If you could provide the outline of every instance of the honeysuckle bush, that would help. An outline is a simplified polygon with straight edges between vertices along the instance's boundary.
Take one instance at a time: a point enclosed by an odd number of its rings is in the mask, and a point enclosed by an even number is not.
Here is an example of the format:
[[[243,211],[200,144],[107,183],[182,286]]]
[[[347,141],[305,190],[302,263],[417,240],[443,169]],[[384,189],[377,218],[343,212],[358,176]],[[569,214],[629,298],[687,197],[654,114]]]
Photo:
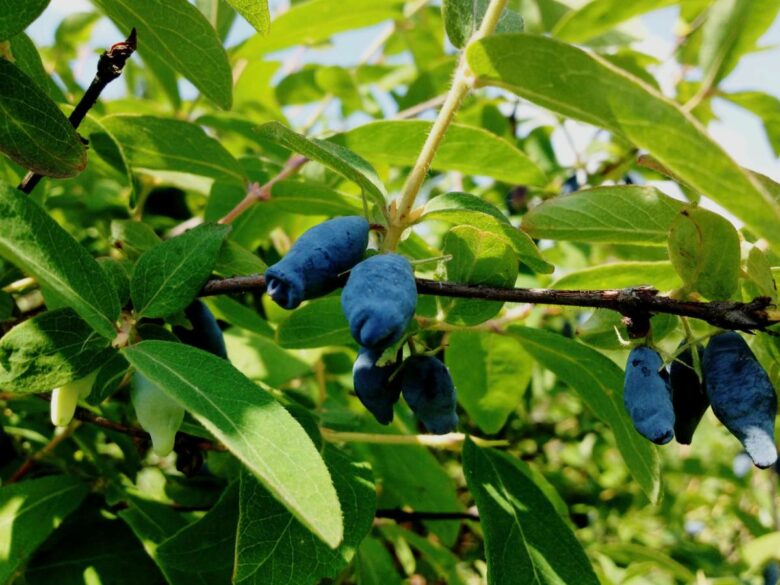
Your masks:
[[[687,348],[703,348],[722,328],[740,330],[776,390],[780,376],[776,277],[780,270],[780,185],[738,164],[707,132],[715,103],[724,99],[757,116],[777,154],[779,98],[747,88],[732,93],[721,86],[774,22],[779,0],[652,1],[598,0],[308,0],[266,5],[266,0],[94,0],[88,12],[70,12],[55,27],[52,46],[36,46],[24,30],[45,11],[48,0],[6,0],[0,3],[0,435],[0,583],[124,583],[216,584],[405,583],[577,584],[774,583],[780,556],[780,519],[776,469],[755,469],[736,438],[707,410],[689,447],[672,442],[658,448],[637,432],[623,403],[624,368],[630,348],[648,344],[668,367]],[[380,425],[355,395],[351,370],[359,352],[340,302],[344,273],[327,275],[333,286],[289,311],[265,295],[264,275],[307,229],[339,216],[363,216],[371,226],[368,255],[393,252],[409,260],[418,278],[455,283],[474,295],[468,299],[421,280],[415,315],[401,339],[370,359],[386,368],[409,357],[444,360],[457,392],[458,432],[432,436],[402,400]],[[656,60],[636,49],[643,33],[635,17],[670,5],[678,8],[675,86],[661,89]],[[116,26],[116,42],[100,60],[89,96],[76,70],[94,67],[98,56],[82,61],[86,45],[105,18]],[[571,161],[563,134],[573,131],[594,137]],[[500,289],[530,288],[534,303],[504,303]],[[696,350],[685,357],[699,380],[702,359]],[[703,302],[713,302],[710,323],[697,319]],[[113,98],[98,94],[111,81]],[[387,294],[378,311],[398,300]]]

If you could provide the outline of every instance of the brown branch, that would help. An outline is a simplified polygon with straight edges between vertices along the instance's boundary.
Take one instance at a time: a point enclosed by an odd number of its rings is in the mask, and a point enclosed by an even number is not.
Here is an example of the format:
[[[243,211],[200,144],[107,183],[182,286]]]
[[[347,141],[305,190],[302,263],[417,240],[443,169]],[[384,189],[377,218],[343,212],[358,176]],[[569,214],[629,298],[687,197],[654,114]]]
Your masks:
[[[90,109],[94,106],[102,92],[108,84],[120,76],[126,62],[135,51],[137,46],[136,30],[134,27],[127,39],[112,46],[100,56],[97,67],[97,72],[90,85],[70,115],[69,120],[74,129],[78,127]],[[28,195],[42,179],[42,175],[29,172],[17,188]]]
[[[420,511],[410,512],[395,508],[397,509],[377,509],[375,513],[376,518],[392,519],[397,522],[409,522],[427,520],[427,521],[436,520],[467,520],[480,521],[479,515],[466,512],[426,512]]]
[[[58,445],[71,436],[80,425],[81,423],[77,421],[72,423],[60,433],[55,435],[47,444],[38,451],[33,454],[17,469],[9,479],[7,483],[14,483],[26,476],[36,463],[42,460],[49,454],[54,451]]]
[[[653,287],[641,287],[606,290],[566,290],[518,288],[502,288],[437,281],[417,278],[417,289],[420,294],[496,301],[609,309],[630,317],[645,314],[658,314],[663,313],[699,319],[719,328],[746,331],[764,330],[780,321],[767,310],[772,304],[771,298],[759,297],[747,303],[728,301],[699,302],[678,300],[663,296]],[[201,291],[200,296],[208,296],[265,290],[265,278],[261,275],[235,277],[209,281]]]

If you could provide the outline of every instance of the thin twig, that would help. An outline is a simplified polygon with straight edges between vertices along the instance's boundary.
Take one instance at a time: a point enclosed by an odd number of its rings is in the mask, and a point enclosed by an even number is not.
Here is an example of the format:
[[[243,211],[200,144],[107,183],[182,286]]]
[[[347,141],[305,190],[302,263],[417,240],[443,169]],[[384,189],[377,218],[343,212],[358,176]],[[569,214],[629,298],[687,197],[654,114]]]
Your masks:
[[[294,175],[304,165],[310,160],[306,156],[294,155],[287,162],[279,173],[265,184],[259,187],[250,187],[245,198],[234,207],[230,212],[217,222],[223,224],[230,224],[245,211],[255,203],[269,198],[270,196],[272,187],[278,182]]]
[[[421,446],[456,451],[460,451],[467,435],[460,433],[450,433],[442,435],[432,435],[422,434],[416,435],[386,434],[336,431],[322,427],[321,433],[324,440],[333,443],[358,443]],[[491,440],[470,436],[468,437],[478,445],[484,447],[505,447],[510,444],[507,440]]]
[[[479,515],[467,512],[433,512],[415,511],[411,512],[398,509],[377,509],[375,513],[376,518],[390,519],[399,522],[405,522],[441,520],[467,520],[480,521]]]
[[[38,451],[31,455],[14,473],[8,480],[8,483],[14,483],[20,480],[29,473],[36,463],[42,460],[53,451],[60,444],[72,435],[80,425],[81,421],[73,421],[68,427],[59,432],[56,432],[53,438],[43,447]]]
[[[133,28],[128,38],[112,46],[100,56],[95,77],[79,102],[69,116],[69,120],[74,129],[78,127],[90,109],[94,106],[102,92],[108,84],[120,76],[126,62],[135,51],[137,47],[136,29]],[[42,179],[42,175],[30,172],[25,177],[17,188],[28,195]]]
[[[699,302],[679,300],[660,295],[656,289],[650,287],[598,290],[562,290],[535,288],[503,288],[438,281],[416,278],[418,294],[510,302],[610,309],[625,315],[663,313],[699,319],[719,328],[746,331],[764,330],[780,321],[777,311],[768,310],[772,305],[771,298],[759,297],[747,303],[728,301]],[[211,296],[265,290],[265,278],[261,275],[251,275],[209,281],[201,291],[200,296]]]

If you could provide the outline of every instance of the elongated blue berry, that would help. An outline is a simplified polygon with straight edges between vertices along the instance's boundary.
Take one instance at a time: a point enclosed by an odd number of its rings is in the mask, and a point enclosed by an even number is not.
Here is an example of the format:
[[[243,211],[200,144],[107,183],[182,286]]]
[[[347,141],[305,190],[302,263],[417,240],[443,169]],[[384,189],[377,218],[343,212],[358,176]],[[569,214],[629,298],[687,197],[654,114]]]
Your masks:
[[[690,444],[694,433],[700,421],[710,404],[704,385],[699,379],[693,367],[693,356],[689,347],[673,361],[670,367],[670,378],[675,418],[674,431],[677,442],[681,444]],[[699,351],[700,357],[703,352]]]
[[[342,308],[349,323],[352,336],[361,346],[372,349],[384,350],[401,338],[414,315],[417,301],[417,293],[412,266],[405,258],[396,254],[383,254],[371,257],[361,262],[352,269],[341,297]]]
[[[302,301],[324,295],[336,289],[339,284],[339,276],[353,267],[361,260],[368,243],[369,223],[361,216],[344,216],[326,221],[308,230],[301,235],[284,258],[267,269],[265,273],[267,291],[270,297],[283,308],[292,309],[298,306]]]
[[[630,352],[626,367],[624,386],[624,403],[637,431],[649,440],[657,444],[666,444],[674,437],[675,416],[672,403],[671,390],[666,371],[662,369],[663,361],[657,351],[645,346],[637,346]]]
[[[189,329],[178,325],[173,327],[173,332],[183,343],[206,351],[227,360],[227,352],[223,334],[213,314],[202,301],[196,300],[185,309],[185,313],[193,328]]]
[[[445,434],[451,432],[456,428],[458,420],[456,412],[456,393],[453,381],[447,367],[439,360],[434,357],[417,355],[409,357],[404,363],[401,374],[401,388],[405,400],[416,415],[423,423],[428,431],[435,434]]]
[[[756,466],[762,468],[770,467],[777,461],[778,455],[774,437],[775,418],[777,414],[777,397],[769,377],[743,338],[736,332],[727,332],[712,337],[704,353],[703,368],[707,392],[715,415],[742,444]]]
[[[362,403],[374,416],[379,423],[386,425],[393,421],[393,406],[398,401],[400,394],[400,375],[399,371],[400,364],[394,362],[383,366],[378,366],[377,363],[383,351],[361,348],[353,368],[353,379],[355,392]]]

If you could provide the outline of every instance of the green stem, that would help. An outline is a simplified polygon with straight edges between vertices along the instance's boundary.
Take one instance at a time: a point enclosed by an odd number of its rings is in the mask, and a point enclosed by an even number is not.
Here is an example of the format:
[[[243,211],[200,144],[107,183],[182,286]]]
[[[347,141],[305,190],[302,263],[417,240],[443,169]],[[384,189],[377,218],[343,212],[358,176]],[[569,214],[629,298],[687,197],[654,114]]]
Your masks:
[[[413,168],[408,176],[400,197],[398,205],[383,244],[384,250],[395,250],[404,231],[411,223],[411,214],[416,199],[446,132],[453,120],[463,100],[474,85],[474,81],[463,54],[462,54],[450,89]],[[470,42],[478,40],[492,33],[495,29],[508,0],[491,0],[480,27]]]

